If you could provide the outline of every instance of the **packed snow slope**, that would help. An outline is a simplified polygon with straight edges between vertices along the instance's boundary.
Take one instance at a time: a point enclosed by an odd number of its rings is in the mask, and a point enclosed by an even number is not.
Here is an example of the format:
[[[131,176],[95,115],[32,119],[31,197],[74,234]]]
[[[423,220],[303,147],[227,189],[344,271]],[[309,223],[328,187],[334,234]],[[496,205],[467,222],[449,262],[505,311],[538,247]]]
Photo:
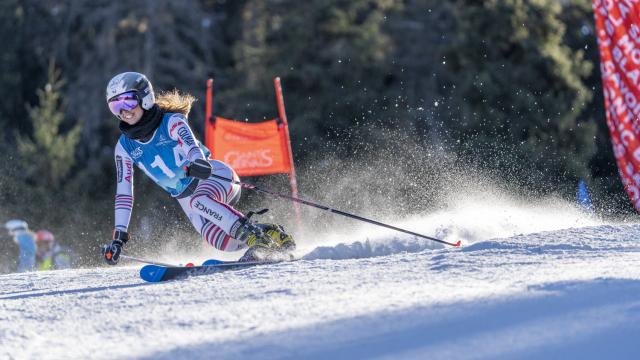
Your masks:
[[[0,275],[0,358],[17,359],[211,359],[342,359],[365,358],[410,359],[524,359],[572,358],[589,359],[638,359],[640,350],[640,224],[606,224],[567,208],[480,208],[420,216],[393,224],[453,240],[458,237],[466,241],[461,249],[446,247],[365,225],[360,232],[332,236],[301,246],[300,261],[251,268],[157,284],[144,283],[138,276],[139,265],[127,263],[114,267]],[[185,259],[162,259],[177,262]]]

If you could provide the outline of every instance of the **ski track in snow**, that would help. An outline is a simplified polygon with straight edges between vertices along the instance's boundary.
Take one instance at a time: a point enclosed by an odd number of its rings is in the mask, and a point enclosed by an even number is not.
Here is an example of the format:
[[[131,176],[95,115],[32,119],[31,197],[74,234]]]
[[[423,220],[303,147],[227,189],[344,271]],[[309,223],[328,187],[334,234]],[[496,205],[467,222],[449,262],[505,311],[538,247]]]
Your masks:
[[[592,225],[563,229],[553,224],[548,231],[508,234],[479,241],[470,241],[462,249],[446,248],[432,242],[380,232],[367,236],[357,235],[354,242],[312,247],[300,261],[238,270],[158,284],[144,283],[138,276],[139,266],[130,266],[0,275],[0,359],[177,359],[184,358],[337,359],[368,358],[399,359],[538,359],[542,358],[621,359],[639,358],[640,346],[640,225]],[[466,232],[454,226],[447,229],[430,229],[448,235]]]

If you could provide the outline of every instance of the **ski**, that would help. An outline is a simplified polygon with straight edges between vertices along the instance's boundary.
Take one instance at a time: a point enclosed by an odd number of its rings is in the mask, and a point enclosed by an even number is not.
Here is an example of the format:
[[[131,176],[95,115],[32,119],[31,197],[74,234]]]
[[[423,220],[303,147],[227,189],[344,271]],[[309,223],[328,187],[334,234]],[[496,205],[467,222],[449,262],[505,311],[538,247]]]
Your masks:
[[[274,264],[283,261],[226,261],[212,259],[205,261],[201,266],[167,266],[152,264],[145,265],[140,270],[140,277],[147,282],[159,282],[184,278],[192,276],[197,276],[211,274],[233,269],[238,269],[250,267],[258,265]]]

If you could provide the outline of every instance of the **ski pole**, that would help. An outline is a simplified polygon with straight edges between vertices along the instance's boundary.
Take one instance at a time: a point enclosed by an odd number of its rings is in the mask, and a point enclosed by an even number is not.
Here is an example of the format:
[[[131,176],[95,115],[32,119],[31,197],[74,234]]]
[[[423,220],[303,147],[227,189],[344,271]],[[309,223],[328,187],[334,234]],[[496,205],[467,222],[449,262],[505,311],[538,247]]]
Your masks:
[[[137,262],[149,264],[162,266],[169,267],[176,267],[180,265],[169,264],[155,261],[135,257],[122,254],[120,256],[121,258]]]
[[[266,189],[260,188],[254,185],[226,178],[215,174],[211,174],[212,177],[235,184],[248,189],[264,193],[289,200],[336,214],[383,227],[412,235],[448,245],[458,247],[462,244],[460,239],[455,243],[450,242],[410,231],[360,216],[335,209],[298,198],[292,196],[271,191]]]

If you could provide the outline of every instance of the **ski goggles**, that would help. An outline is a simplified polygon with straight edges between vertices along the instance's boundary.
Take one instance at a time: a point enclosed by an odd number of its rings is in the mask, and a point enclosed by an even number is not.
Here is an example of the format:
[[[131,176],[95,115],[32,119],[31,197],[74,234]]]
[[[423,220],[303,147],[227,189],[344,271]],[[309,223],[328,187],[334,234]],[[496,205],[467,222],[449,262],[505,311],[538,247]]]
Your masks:
[[[138,98],[136,92],[127,92],[116,96],[108,100],[108,106],[110,110],[114,115],[119,116],[121,111],[124,110],[129,111],[135,108],[140,103]]]

